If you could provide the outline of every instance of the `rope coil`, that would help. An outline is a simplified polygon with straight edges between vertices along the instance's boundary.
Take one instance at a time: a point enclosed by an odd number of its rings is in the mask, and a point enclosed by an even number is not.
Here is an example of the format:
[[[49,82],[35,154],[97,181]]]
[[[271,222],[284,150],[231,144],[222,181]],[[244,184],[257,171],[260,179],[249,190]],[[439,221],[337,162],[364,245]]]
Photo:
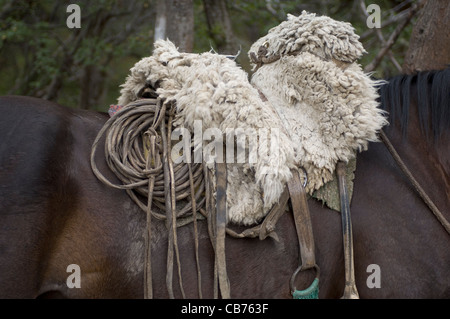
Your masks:
[[[172,130],[168,131],[169,109],[159,99],[147,98],[132,102],[125,106],[106,122],[93,143],[91,154],[91,164],[93,171],[97,178],[110,187],[126,190],[129,195],[133,200],[143,211],[147,211],[147,199],[149,195],[149,177],[153,175],[154,185],[152,193],[152,203],[161,210],[165,211],[165,200],[167,193],[165,187],[163,163],[163,156],[164,152],[160,130],[161,122],[166,126],[166,138],[170,141]],[[194,198],[197,202],[195,206],[197,212],[203,208],[205,200],[203,195],[205,187],[202,164],[190,164],[182,162],[173,165],[173,169],[176,201],[185,205],[177,213],[177,218],[184,218],[179,221],[179,225],[192,222],[192,209],[191,186],[193,182],[195,191]],[[109,168],[122,183],[116,184],[107,179],[99,170],[95,161],[95,154],[101,139],[105,134],[105,159]],[[166,215],[152,211],[152,215],[159,220],[166,220]],[[192,183],[189,177],[192,176]]]

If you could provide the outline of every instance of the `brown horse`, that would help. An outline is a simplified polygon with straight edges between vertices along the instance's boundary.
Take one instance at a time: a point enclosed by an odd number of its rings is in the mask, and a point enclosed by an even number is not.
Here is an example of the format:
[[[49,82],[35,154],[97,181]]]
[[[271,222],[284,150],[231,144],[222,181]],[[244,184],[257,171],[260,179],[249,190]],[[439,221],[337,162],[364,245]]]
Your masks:
[[[67,298],[142,298],[144,293],[144,250],[145,216],[124,191],[109,188],[100,182],[92,172],[89,161],[91,146],[98,132],[108,118],[106,114],[70,109],[41,99],[8,96],[0,99],[0,298],[62,297]],[[368,150],[358,155],[354,193],[351,205],[353,227],[356,282],[361,298],[450,298],[450,237],[410,184],[382,143],[371,143]],[[386,132],[413,174],[448,220],[450,220],[450,147],[450,120],[449,69],[437,72],[425,72],[412,76],[399,76],[380,88],[382,103],[394,118]],[[292,215],[286,212],[275,226],[279,239],[226,239],[227,266],[232,298],[290,298],[289,279],[298,265],[298,243]],[[315,240],[317,262],[320,267],[320,298],[338,298],[342,296],[344,284],[344,266],[340,215],[310,198],[309,203]],[[184,290],[188,298],[196,298],[198,294],[197,277],[192,224],[178,228],[178,241]],[[154,298],[168,298],[165,281],[167,252],[167,231],[163,222],[153,222],[152,259]],[[213,297],[214,256],[205,222],[199,222],[199,251],[203,297]],[[296,288],[301,289],[308,287],[314,275],[308,271],[297,275]],[[102,153],[98,151],[97,160],[100,169],[110,180],[117,181],[104,162]],[[174,297],[182,297],[178,285],[174,284]],[[370,285],[377,275],[377,286]],[[178,280],[175,270],[174,283]],[[78,270],[69,266],[78,265]]]

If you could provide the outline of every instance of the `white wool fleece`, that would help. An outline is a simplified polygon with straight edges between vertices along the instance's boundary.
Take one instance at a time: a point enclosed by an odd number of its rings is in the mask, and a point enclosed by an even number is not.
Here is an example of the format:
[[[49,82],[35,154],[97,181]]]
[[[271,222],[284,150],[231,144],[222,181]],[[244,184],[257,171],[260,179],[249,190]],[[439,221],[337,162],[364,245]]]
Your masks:
[[[287,20],[281,23],[277,26],[269,30],[267,35],[257,40],[251,47],[249,51],[249,57],[251,52],[257,55],[260,47],[265,47],[266,49],[262,58],[269,59],[295,53],[308,52],[316,55],[326,60],[335,59],[344,62],[350,63],[354,62],[362,56],[366,52],[359,40],[359,36],[355,34],[354,29],[350,23],[333,20],[329,17],[325,16],[318,16],[314,13],[310,13],[303,11],[299,17],[289,14],[287,16]]]
[[[261,129],[278,129],[278,146],[275,152],[271,151],[270,135],[262,134],[258,136],[257,149],[253,149],[254,145],[248,145],[240,140],[236,140],[237,147],[246,150],[247,160],[250,148],[257,154],[255,163],[227,163],[228,178],[227,199],[228,221],[249,225],[256,222],[266,215],[269,210],[278,200],[287,182],[291,177],[290,169],[294,167],[294,150],[277,114],[268,103],[262,101],[257,90],[251,86],[246,73],[231,60],[224,56],[209,52],[200,54],[180,53],[170,41],[159,40],[155,44],[153,56],[141,60],[135,65],[122,88],[118,103],[124,105],[137,98],[137,92],[147,83],[157,87],[157,94],[167,102],[176,101],[177,114],[175,124],[193,130],[194,121],[201,121],[203,131],[212,128],[217,128],[224,134],[230,129],[239,129],[257,131]],[[210,142],[204,140],[203,147]]]
[[[265,54],[262,58],[279,57],[266,64],[261,65],[252,77],[251,83],[263,92],[278,113],[291,137],[295,153],[296,164],[305,168],[308,174],[307,192],[311,193],[332,179],[336,164],[338,160],[347,162],[356,156],[356,151],[366,150],[369,141],[377,141],[377,133],[387,122],[383,115],[383,111],[378,108],[376,82],[363,72],[360,66],[353,61],[365,52],[350,24],[333,20],[328,17],[320,17],[304,12],[298,17],[289,15],[287,20],[269,31],[269,34],[258,40],[251,48],[249,54]],[[260,45],[266,49],[260,50]]]
[[[180,53],[170,41],[156,41],[153,55],[136,63],[122,88],[118,103],[124,105],[136,99],[140,90],[148,83],[157,89],[157,94],[167,102],[175,101],[177,110],[175,124],[192,130],[195,120],[201,121],[203,131],[217,127],[223,135],[229,129],[276,129],[278,133],[278,151],[271,151],[269,137],[263,134],[258,136],[256,163],[227,163],[227,209],[229,221],[246,225],[254,224],[264,217],[280,196],[291,176],[291,169],[304,167],[308,174],[307,190],[310,194],[332,178],[338,160],[348,161],[356,156],[356,151],[366,150],[369,141],[376,141],[378,132],[387,122],[378,106],[375,84],[355,62],[365,51],[350,24],[304,12],[298,17],[288,15],[288,20],[271,29],[268,34],[252,45],[249,55],[258,68],[252,78],[253,87],[248,81],[247,74],[230,59],[214,53],[193,54],[189,53]],[[237,140],[237,148],[246,150],[247,158],[252,147]],[[264,94],[268,101],[261,101],[258,90]],[[203,141],[204,148],[210,141]]]
[[[377,133],[386,122],[381,110],[377,108],[377,93],[374,87],[374,82],[364,74],[358,65],[353,64],[343,71],[332,62],[324,61],[314,55],[306,52],[296,56],[285,56],[279,60],[261,67],[252,77],[252,83],[263,92],[279,114],[287,130],[290,134],[295,152],[295,160],[297,165],[305,168],[308,175],[307,191],[311,193],[333,178],[333,174],[338,159],[346,162],[355,157],[355,151],[367,150],[368,141],[377,141]]]

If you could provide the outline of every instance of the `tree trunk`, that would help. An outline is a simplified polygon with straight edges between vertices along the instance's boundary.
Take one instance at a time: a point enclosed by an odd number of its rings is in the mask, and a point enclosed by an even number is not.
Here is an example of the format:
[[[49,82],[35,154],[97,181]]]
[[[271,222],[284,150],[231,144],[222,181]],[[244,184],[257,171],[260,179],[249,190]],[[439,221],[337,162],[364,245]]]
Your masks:
[[[403,66],[403,71],[408,74],[418,71],[445,69],[450,62],[450,2],[447,0],[428,0],[422,10],[412,32],[409,48],[406,54]]]
[[[194,43],[194,13],[193,0],[157,0],[157,17],[155,25],[155,35],[154,40],[163,39],[168,39],[174,43],[182,52],[192,52]]]
[[[86,65],[83,69],[83,74],[80,80],[80,89],[81,87],[79,106],[77,106],[81,109],[93,109],[99,106],[99,102],[102,96],[104,88],[104,82],[106,74],[97,67],[93,65]]]
[[[238,52],[239,48],[235,40],[233,31],[225,0],[203,0],[203,3],[205,11],[209,35],[213,40],[216,46],[215,50],[221,54],[235,54]]]

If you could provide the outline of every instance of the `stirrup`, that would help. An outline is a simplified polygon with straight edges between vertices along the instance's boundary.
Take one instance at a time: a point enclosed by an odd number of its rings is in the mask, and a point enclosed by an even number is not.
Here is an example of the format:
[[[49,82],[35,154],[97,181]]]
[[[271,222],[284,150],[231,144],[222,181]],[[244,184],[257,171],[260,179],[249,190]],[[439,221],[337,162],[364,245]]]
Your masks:
[[[290,286],[291,292],[293,299],[318,299],[319,289],[319,281],[320,269],[318,265],[314,264],[313,268],[316,272],[316,276],[311,285],[307,288],[303,290],[297,290],[294,284],[294,282],[299,272],[303,270],[301,265],[296,269],[291,277],[290,282]]]

